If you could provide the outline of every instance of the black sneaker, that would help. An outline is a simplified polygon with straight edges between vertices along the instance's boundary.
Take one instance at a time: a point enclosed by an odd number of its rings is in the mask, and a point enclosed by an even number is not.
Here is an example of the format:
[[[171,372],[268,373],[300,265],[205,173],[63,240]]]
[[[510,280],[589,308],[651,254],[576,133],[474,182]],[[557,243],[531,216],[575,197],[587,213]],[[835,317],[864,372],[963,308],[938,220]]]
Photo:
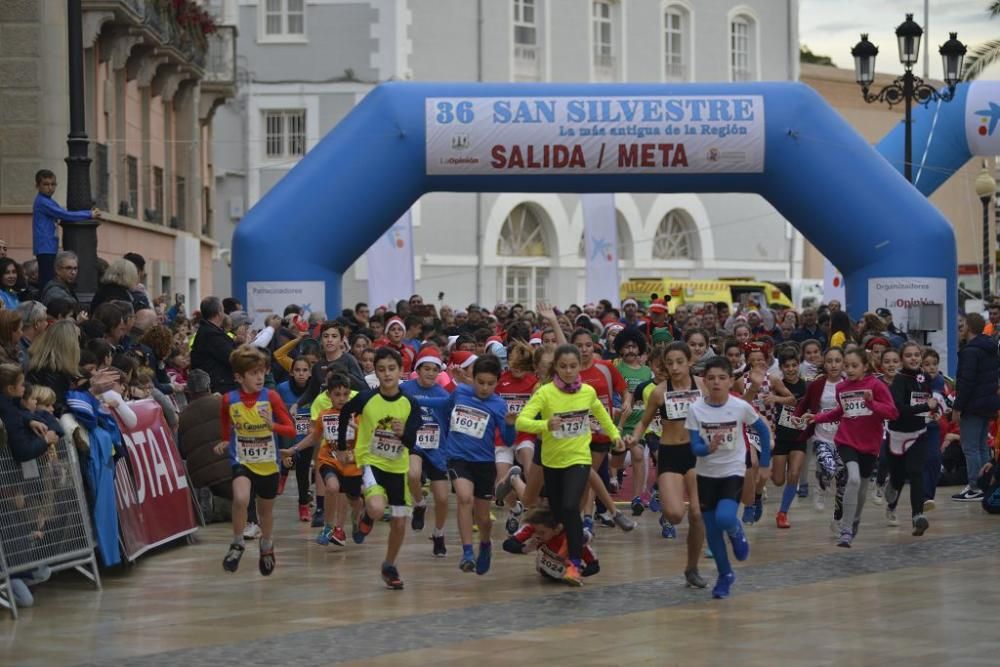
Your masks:
[[[443,534],[442,536],[432,536],[433,546],[433,556],[440,558],[445,558],[447,551]]]
[[[978,502],[982,500],[983,494],[981,490],[967,486],[962,492],[951,496],[952,500],[962,502]]]
[[[382,566],[381,573],[383,580],[388,588],[394,590],[402,590],[404,586],[403,582],[399,575],[397,568],[395,566],[384,563]]]
[[[235,573],[238,569],[240,561],[245,551],[245,546],[236,543],[230,545],[229,549],[223,561],[224,570],[228,572]]]
[[[921,514],[913,517],[912,522],[913,527],[912,534],[914,536],[922,536],[929,527],[929,521]]]
[[[322,528],[325,523],[324,512],[320,509],[316,509],[313,513],[311,521],[311,527],[316,528]]]
[[[276,564],[276,560],[273,546],[267,550],[261,550],[259,560],[259,571],[264,576],[269,576],[274,571]]]
[[[427,508],[426,505],[413,507],[411,522],[411,529],[414,531],[421,531],[425,524],[425,517]]]
[[[514,515],[510,514],[506,520],[505,525],[505,529],[509,535],[513,535],[516,533],[520,526],[518,518]]]

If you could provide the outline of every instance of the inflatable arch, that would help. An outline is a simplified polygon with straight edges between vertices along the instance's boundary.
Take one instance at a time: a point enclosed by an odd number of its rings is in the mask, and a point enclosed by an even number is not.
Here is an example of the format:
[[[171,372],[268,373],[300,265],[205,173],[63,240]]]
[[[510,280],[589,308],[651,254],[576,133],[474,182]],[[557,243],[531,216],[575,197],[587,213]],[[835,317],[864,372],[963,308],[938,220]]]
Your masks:
[[[890,306],[905,321],[906,306],[915,300],[943,303],[947,327],[933,342],[952,361],[955,355],[956,242],[950,223],[815,92],[799,83],[693,84],[675,85],[571,84],[387,83],[377,87],[250,211],[237,228],[233,245],[233,287],[244,304],[255,282],[272,291],[292,295],[303,280],[325,287],[325,311],[339,313],[342,274],[424,193],[436,191],[481,192],[540,192],[759,193],[841,270],[847,285],[846,309],[854,317],[880,306]]]

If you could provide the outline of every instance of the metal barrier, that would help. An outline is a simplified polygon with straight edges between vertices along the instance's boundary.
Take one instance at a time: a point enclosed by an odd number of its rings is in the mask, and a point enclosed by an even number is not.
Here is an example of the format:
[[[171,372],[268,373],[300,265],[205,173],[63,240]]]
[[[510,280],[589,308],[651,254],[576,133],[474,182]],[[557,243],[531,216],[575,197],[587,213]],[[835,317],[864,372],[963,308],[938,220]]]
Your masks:
[[[53,571],[75,569],[93,582],[97,589],[101,587],[90,517],[81,475],[79,460],[72,439],[68,436],[59,440],[53,451],[25,464],[15,461],[7,447],[0,445],[0,605],[8,608],[14,619],[18,617],[17,606],[11,591],[11,577],[46,566]]]

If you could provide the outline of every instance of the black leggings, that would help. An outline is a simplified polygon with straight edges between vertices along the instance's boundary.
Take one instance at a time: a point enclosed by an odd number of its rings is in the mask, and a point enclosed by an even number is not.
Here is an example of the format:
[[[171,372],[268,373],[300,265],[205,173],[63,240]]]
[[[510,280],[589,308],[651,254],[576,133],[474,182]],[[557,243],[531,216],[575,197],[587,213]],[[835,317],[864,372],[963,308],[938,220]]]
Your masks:
[[[313,448],[299,451],[295,459],[294,466],[298,491],[298,504],[305,505],[309,503],[309,492],[311,484],[310,472],[312,461],[312,456]],[[289,470],[282,465],[281,473],[284,478],[289,474]]]
[[[929,438],[925,431],[910,447],[903,455],[895,455],[891,451],[887,452],[890,484],[897,493],[902,490],[903,485],[908,481],[910,486],[910,500],[912,517],[923,513],[924,496],[923,479],[923,470],[926,458]]]
[[[562,523],[567,536],[568,558],[578,561],[582,560],[583,532],[580,511],[580,503],[588,484],[591,466],[587,464],[578,464],[562,468],[543,467],[544,482],[550,506],[558,521]]]

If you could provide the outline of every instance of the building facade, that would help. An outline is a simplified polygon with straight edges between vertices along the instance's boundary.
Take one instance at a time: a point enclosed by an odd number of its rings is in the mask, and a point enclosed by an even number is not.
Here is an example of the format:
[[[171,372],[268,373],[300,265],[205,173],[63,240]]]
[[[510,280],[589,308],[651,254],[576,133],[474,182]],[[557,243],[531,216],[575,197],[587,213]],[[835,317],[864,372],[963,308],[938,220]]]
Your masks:
[[[379,82],[390,80],[520,82],[687,82],[791,80],[798,79],[798,0],[334,0],[239,0],[239,87],[237,96],[220,108],[215,121],[217,198],[215,230],[223,248],[216,275],[223,274],[232,231],[242,215]],[[559,194],[473,194],[435,193],[424,196],[413,208],[416,285],[430,302],[441,292],[448,303],[551,300],[563,304],[583,299],[583,223],[579,196]],[[621,278],[655,275],[702,277],[750,275],[766,280],[801,276],[802,238],[762,197],[743,194],[618,194],[616,200]],[[363,257],[343,277],[344,304],[367,299],[367,266]],[[353,224],[331,211],[328,219],[316,221],[316,234],[337,234],[337,228]]]
[[[109,260],[134,250],[147,258],[147,286],[152,294],[184,294],[190,304],[213,290],[213,258],[218,246],[212,239],[214,196],[212,118],[219,105],[235,91],[236,0],[176,3],[171,0],[82,0],[86,129],[90,142],[91,184],[95,205],[107,214],[98,231],[98,254]],[[0,3],[0,198],[0,234],[8,243],[10,256],[22,261],[31,258],[31,207],[35,194],[34,173],[43,167],[54,171],[61,186],[54,197],[65,205],[67,137],[69,126],[66,2],[59,0],[13,0]],[[195,6],[215,13],[211,28],[177,13]],[[230,21],[223,13],[229,3]]]

